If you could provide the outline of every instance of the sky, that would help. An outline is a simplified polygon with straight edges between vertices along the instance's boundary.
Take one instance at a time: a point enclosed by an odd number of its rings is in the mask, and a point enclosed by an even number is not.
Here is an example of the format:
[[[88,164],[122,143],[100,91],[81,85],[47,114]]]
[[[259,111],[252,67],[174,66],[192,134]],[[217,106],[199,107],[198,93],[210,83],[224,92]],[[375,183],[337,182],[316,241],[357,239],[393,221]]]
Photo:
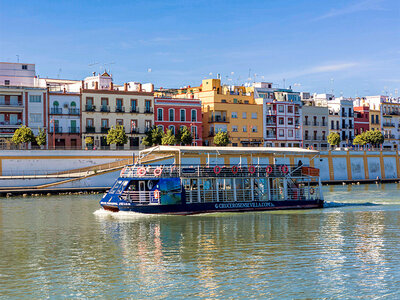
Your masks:
[[[132,81],[154,83],[155,87],[176,88],[189,85],[198,86],[204,78],[215,78],[220,73],[225,84],[242,84],[255,81],[273,82],[275,87],[291,87],[295,90],[322,93],[333,93],[337,96],[351,97],[382,94],[400,96],[400,0],[326,0],[202,1],[140,1],[74,1],[18,1],[0,0],[0,61],[23,62],[36,64],[36,73],[42,77],[72,79],[80,80],[94,72],[110,70],[116,84]]]

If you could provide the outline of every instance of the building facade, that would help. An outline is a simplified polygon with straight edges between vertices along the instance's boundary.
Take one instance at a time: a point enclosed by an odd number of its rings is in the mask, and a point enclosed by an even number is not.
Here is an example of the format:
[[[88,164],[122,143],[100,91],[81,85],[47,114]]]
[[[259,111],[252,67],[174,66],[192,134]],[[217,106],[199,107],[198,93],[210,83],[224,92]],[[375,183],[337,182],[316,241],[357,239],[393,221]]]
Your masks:
[[[329,110],[329,121],[330,131],[334,131],[340,134],[341,140],[340,147],[346,147],[351,146],[354,138],[354,121],[353,100],[351,99],[337,98],[333,100],[328,100],[327,103]]]
[[[329,133],[328,121],[329,117],[329,110],[327,106],[315,106],[314,101],[310,101],[305,103],[302,107],[303,125],[303,147],[308,148],[312,148],[315,150],[320,150],[328,148],[327,137]]]
[[[370,129],[370,115],[369,106],[365,105],[361,106],[355,106],[354,109],[354,135],[356,136]]]
[[[199,146],[203,145],[202,134],[202,120],[201,101],[197,99],[160,98],[154,98],[154,124],[159,127],[161,127],[165,133],[169,128],[175,135],[181,127],[186,126],[191,131],[193,138],[193,146]]]
[[[35,69],[35,64],[19,63],[0,62],[0,85],[9,86],[14,86],[35,87],[36,74]]]

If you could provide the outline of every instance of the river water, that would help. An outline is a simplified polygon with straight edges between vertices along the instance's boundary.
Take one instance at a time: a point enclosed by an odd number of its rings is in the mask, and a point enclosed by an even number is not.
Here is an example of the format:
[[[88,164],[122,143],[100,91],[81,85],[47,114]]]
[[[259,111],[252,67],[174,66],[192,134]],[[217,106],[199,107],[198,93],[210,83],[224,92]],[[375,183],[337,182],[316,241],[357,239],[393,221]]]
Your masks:
[[[315,210],[245,213],[226,213],[191,216],[142,216],[123,213],[111,214],[98,211],[100,195],[0,198],[0,298],[105,298],[109,299],[168,298],[252,298],[299,299],[314,298],[400,299],[400,184],[374,185],[323,187],[327,208]]]

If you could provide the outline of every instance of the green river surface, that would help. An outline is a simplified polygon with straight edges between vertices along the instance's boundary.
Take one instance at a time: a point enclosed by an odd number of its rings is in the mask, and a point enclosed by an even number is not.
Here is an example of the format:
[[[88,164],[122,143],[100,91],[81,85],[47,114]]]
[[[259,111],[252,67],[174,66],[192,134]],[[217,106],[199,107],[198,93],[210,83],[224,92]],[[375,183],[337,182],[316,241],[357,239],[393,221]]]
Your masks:
[[[100,195],[86,195],[0,198],[0,298],[57,299],[69,298],[124,299],[175,299],[179,298],[262,299],[314,299],[318,298],[341,299],[400,299],[400,184],[372,185],[324,186],[326,205],[325,209],[264,212],[206,214],[191,216],[146,216],[130,213],[109,213],[99,210]]]

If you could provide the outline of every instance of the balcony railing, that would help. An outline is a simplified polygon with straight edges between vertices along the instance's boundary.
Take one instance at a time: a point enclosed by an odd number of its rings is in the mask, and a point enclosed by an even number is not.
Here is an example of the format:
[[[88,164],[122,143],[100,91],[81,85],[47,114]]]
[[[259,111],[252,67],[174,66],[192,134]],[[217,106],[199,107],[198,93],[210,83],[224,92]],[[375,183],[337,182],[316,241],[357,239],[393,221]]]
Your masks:
[[[229,118],[225,116],[213,116],[209,119],[209,123],[219,122],[222,123],[227,123],[229,122]]]
[[[115,111],[117,113],[124,113],[125,111],[125,107],[121,106],[116,106]]]
[[[9,126],[9,127],[13,126],[17,127],[16,126],[22,125],[22,121],[20,120],[16,121],[4,121],[0,122],[0,126]]]
[[[313,126],[319,126],[319,122],[315,121],[317,122],[313,122],[312,125]]]
[[[94,112],[96,110],[96,106],[92,105],[85,105],[85,111],[88,112]]]
[[[76,108],[69,108],[68,113],[71,115],[79,115],[80,113],[80,109]]]
[[[68,127],[68,133],[73,134],[79,134],[80,132],[79,127]]]
[[[101,127],[101,133],[104,133],[102,134],[107,133],[109,133],[107,132],[111,129],[108,127]]]
[[[388,127],[395,127],[394,123],[391,123],[385,122],[384,121],[383,126]]]
[[[386,134],[385,133],[384,138],[394,139],[395,137],[395,135],[393,134]]]
[[[131,113],[139,113],[139,110],[137,106],[133,107],[131,107],[130,110]]]
[[[23,103],[21,101],[15,102],[7,102],[7,103],[3,100],[4,101],[0,101],[0,106],[10,106],[14,107],[23,106]]]
[[[272,121],[266,121],[266,126],[276,126],[276,122]]]
[[[347,113],[346,112],[342,112],[341,116],[343,117],[347,117]]]
[[[139,134],[140,132],[139,128],[131,128],[131,130],[130,134]]]
[[[267,110],[266,113],[266,115],[276,115],[276,110]]]
[[[383,115],[400,115],[400,113],[396,111],[393,111],[389,112],[384,112]]]
[[[266,135],[266,139],[276,139],[276,134],[274,133],[267,133]]]
[[[146,114],[152,114],[153,112],[153,108],[151,107],[145,107],[144,112]]]
[[[50,108],[50,114],[62,114],[62,108],[54,107],[52,108]]]
[[[110,107],[106,105],[102,105],[100,109],[101,112],[110,112]]]
[[[48,132],[53,133],[55,132],[56,133],[61,133],[63,132],[62,127],[58,126],[55,127],[51,126],[50,127],[50,131]]]
[[[95,133],[95,127],[93,126],[86,126],[86,133]]]
[[[308,121],[304,121],[304,125],[307,126],[311,125],[310,124],[310,122]]]

